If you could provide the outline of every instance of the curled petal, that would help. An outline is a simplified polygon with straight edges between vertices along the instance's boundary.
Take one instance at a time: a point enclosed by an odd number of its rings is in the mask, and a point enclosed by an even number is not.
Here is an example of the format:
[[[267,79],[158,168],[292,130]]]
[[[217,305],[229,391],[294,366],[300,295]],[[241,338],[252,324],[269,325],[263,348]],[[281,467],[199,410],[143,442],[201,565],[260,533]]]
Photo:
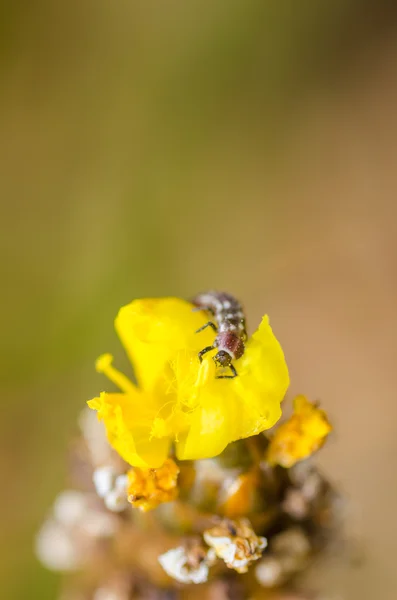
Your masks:
[[[281,403],[289,384],[289,375],[282,350],[270,327],[266,316],[248,344],[246,352],[236,364],[238,375],[235,379],[216,379],[212,366],[207,377],[196,380],[201,383],[190,392],[195,395],[196,408],[190,413],[190,427],[188,432],[181,437],[176,449],[178,458],[182,460],[212,457],[220,454],[230,442],[254,435],[273,426],[281,416]]]
[[[239,395],[252,409],[256,409],[259,415],[266,419],[266,427],[256,432],[273,426],[280,416],[280,411],[268,410],[272,407],[279,406],[289,386],[289,375],[283,351],[270,326],[268,317],[264,316],[258,329],[247,343],[245,353],[238,363],[239,375],[233,382]]]
[[[152,437],[151,432],[156,412],[156,408],[150,398],[136,390],[136,394],[111,394],[103,392],[100,396],[88,402],[89,407],[98,411],[98,418],[104,422],[109,442],[125,461],[132,466],[144,468],[155,468],[161,466],[165,460],[169,451],[170,439],[166,437]]]
[[[178,350],[193,351],[197,354],[201,348],[212,343],[213,337],[209,331],[204,331],[199,334],[194,333],[208,320],[204,312],[193,312],[193,305],[186,301],[176,298],[161,298],[137,300],[121,308],[115,322],[116,330],[132,362],[137,379],[141,388],[145,390],[152,390],[161,378],[167,362],[173,359]]]

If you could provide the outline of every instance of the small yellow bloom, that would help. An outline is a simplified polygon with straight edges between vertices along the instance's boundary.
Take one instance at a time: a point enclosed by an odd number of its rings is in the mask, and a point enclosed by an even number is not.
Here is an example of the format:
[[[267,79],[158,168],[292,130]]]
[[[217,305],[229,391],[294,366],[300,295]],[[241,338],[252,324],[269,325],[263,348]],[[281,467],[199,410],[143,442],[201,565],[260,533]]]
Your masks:
[[[138,387],[112,366],[112,357],[104,354],[97,362],[97,370],[107,375],[120,389],[120,393],[102,393],[88,403],[91,408],[98,411],[98,418],[104,421],[110,445],[132,466],[143,468],[157,468],[163,464],[168,455],[171,443],[175,444],[177,458],[181,460],[209,458],[220,454],[230,442],[256,434],[273,426],[281,416],[280,405],[289,383],[288,372],[282,350],[269,325],[268,318],[264,317],[258,329],[247,343],[245,354],[235,363],[239,376],[233,379],[215,379],[215,365],[209,352],[200,364],[197,352],[214,342],[214,332],[209,328],[196,335],[195,331],[207,322],[207,316],[203,311],[193,312],[190,302],[175,298],[136,300],[121,309],[115,321],[115,327],[133,365],[138,383]]]
[[[318,408],[315,404],[308,401],[304,396],[300,395],[295,398],[294,403],[294,413],[285,423],[278,427],[274,436],[271,440],[268,449],[266,459],[272,465],[278,464],[284,467],[288,468],[292,466],[297,462],[308,457],[321,447],[324,443],[328,435],[332,431],[332,427],[327,418],[326,412]]]
[[[155,469],[142,469],[136,468],[129,471],[128,476],[129,483],[127,491],[128,495],[128,501],[135,507],[145,512],[155,508],[161,503],[173,501],[178,496],[177,480],[179,472],[179,468],[172,459],[167,459],[161,468]]]

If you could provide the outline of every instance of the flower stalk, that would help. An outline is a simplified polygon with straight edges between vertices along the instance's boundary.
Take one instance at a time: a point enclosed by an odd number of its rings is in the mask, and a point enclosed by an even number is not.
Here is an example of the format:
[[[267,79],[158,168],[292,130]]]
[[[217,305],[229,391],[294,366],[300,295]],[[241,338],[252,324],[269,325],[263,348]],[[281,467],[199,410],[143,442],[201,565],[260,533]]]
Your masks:
[[[189,598],[195,585],[203,585],[203,597],[244,597],[249,592],[259,598],[266,588],[266,599],[294,589],[294,579],[322,552],[337,529],[338,495],[313,464],[312,456],[323,446],[332,429],[325,411],[301,395],[294,399],[294,414],[280,425],[281,405],[290,380],[284,354],[265,316],[254,335],[245,342],[245,351],[236,361],[236,377],[220,379],[212,352],[206,352],[201,363],[197,356],[202,348],[211,344],[213,333],[202,311],[193,311],[191,303],[175,298],[137,300],[121,309],[114,324],[133,366],[137,384],[114,368],[112,355],[104,354],[97,360],[96,369],[118,387],[118,392],[102,392],[90,401],[80,421],[81,435],[73,450],[71,480],[76,489],[61,495],[38,537],[36,550],[43,563],[51,569],[76,573],[67,590],[67,600],[84,600],[152,598]]]

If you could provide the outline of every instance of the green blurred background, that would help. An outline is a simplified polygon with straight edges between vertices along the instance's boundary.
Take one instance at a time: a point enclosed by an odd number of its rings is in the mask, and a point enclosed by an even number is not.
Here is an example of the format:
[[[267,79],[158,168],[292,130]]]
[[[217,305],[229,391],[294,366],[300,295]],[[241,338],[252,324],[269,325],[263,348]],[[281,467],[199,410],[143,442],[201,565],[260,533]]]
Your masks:
[[[85,401],[106,385],[94,371],[94,360],[102,351],[114,352],[119,366],[127,364],[112,327],[118,308],[135,297],[169,295],[188,297],[207,288],[226,289],[243,299],[252,328],[266,311],[284,348],[291,373],[290,399],[299,391],[321,399],[335,425],[336,433],[318,460],[348,497],[348,534],[356,541],[364,558],[363,568],[330,567],[321,572],[321,582],[334,598],[395,600],[395,557],[397,549],[397,479],[392,461],[397,456],[395,382],[397,322],[396,316],[397,66],[396,20],[392,2],[341,0],[272,2],[265,0],[170,0],[166,2],[86,0],[2,3],[1,32],[0,157],[2,285],[1,363],[3,371],[0,430],[1,599],[56,598],[57,577],[43,569],[33,555],[33,536],[65,479],[68,442],[76,430],[76,418]]]

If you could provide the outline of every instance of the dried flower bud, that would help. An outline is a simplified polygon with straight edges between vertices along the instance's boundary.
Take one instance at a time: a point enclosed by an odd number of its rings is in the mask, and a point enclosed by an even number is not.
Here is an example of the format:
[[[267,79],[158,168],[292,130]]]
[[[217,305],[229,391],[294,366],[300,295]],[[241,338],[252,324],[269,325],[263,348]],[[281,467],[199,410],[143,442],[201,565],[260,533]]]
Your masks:
[[[49,569],[55,571],[72,571],[78,569],[83,559],[81,551],[69,531],[65,529],[53,519],[48,519],[42,526],[36,538],[35,547],[36,554],[40,561],[44,565]]]
[[[292,527],[273,537],[271,545],[271,551],[278,554],[287,554],[295,556],[306,557],[310,551],[310,543],[306,534],[301,527]]]
[[[333,430],[325,412],[317,407],[314,403],[310,403],[304,396],[297,396],[294,401],[294,414],[284,423],[277,428],[276,432],[271,440],[267,451],[266,458],[269,464],[274,465],[278,464],[285,468],[289,468],[299,461],[309,457],[323,445],[328,435]]]
[[[283,569],[281,561],[277,558],[273,556],[269,555],[263,558],[258,564],[255,569],[256,578],[260,584],[264,587],[269,588],[275,587],[283,583],[285,579],[285,575]]]
[[[209,568],[214,562],[216,558],[214,550],[205,548],[200,541],[192,540],[184,546],[180,546],[170,550],[159,556],[159,562],[168,575],[179,582],[186,583],[203,583],[207,581],[209,573]]]
[[[292,488],[287,489],[284,500],[282,504],[283,511],[287,514],[293,519],[298,520],[303,520],[307,518],[309,514],[310,510],[310,505],[301,490],[296,488],[290,487]]]
[[[178,493],[177,480],[179,472],[179,468],[172,459],[167,459],[161,468],[155,469],[144,469],[134,468],[128,472],[128,501],[135,507],[143,511],[147,511],[156,508],[159,504],[172,501],[177,497]]]
[[[114,467],[109,465],[101,467],[95,470],[93,476],[93,480],[97,493],[104,501],[107,508],[113,512],[120,512],[128,506],[127,492],[128,480],[128,476],[125,474],[119,474]]]
[[[80,414],[79,425],[93,465],[98,466],[107,462],[112,457],[113,451],[108,442],[104,425],[96,417],[87,406]]]
[[[228,567],[235,570],[240,573],[246,572],[250,563],[260,558],[263,550],[267,544],[266,538],[256,536],[251,526],[250,522],[246,519],[241,519],[234,521],[225,519],[218,525],[211,529],[204,532],[203,537],[207,544],[215,550],[216,555],[224,561]]]
[[[78,569],[86,561],[88,556],[92,555],[94,546],[99,540],[113,536],[116,532],[117,526],[114,515],[104,511],[98,504],[95,495],[72,490],[65,490],[57,498],[54,504],[53,513],[43,525],[36,539],[36,552],[38,557],[47,568],[57,571],[68,571]]]
[[[304,531],[299,526],[286,530],[272,538],[270,546],[270,552],[260,561],[255,570],[256,577],[259,583],[265,587],[274,587],[282,584],[289,578],[296,573],[304,569],[307,563],[311,548],[309,540]]]

